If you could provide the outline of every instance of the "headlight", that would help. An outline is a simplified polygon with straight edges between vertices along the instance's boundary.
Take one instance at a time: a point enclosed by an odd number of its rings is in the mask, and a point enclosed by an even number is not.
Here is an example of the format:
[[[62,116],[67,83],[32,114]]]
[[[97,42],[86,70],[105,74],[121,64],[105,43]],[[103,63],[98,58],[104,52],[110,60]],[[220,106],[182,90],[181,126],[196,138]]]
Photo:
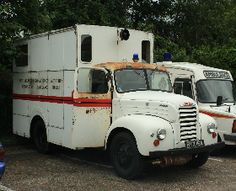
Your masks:
[[[215,132],[217,128],[215,123],[209,123],[207,127],[208,134],[209,132],[210,134]]]
[[[159,129],[157,132],[157,138],[160,140],[164,140],[166,137],[166,130],[164,129]]]

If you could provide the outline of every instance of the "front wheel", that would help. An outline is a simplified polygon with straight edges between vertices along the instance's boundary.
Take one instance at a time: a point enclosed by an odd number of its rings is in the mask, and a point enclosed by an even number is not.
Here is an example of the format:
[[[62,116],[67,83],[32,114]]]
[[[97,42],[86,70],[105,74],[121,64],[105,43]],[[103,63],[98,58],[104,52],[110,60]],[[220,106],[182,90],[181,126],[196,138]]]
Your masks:
[[[141,173],[143,169],[144,165],[143,160],[137,148],[136,142],[133,136],[129,133],[125,132],[121,132],[114,137],[111,143],[110,150],[110,157],[116,172],[121,177],[127,179],[133,179],[139,176]]]
[[[192,168],[196,168],[200,167],[206,163],[209,157],[209,153],[207,152],[203,153],[201,153],[194,155],[193,156],[192,160],[191,160],[186,164],[187,166]]]
[[[42,153],[46,154],[50,152],[50,145],[47,140],[47,135],[45,125],[43,121],[41,120],[39,120],[35,122],[33,129],[33,140],[36,146],[37,150],[41,153]]]
[[[215,149],[212,151],[211,151],[210,155],[213,156],[217,156],[221,155],[225,146],[224,147],[219,149]],[[219,134],[218,135],[217,141],[218,143],[222,142],[222,140]]]

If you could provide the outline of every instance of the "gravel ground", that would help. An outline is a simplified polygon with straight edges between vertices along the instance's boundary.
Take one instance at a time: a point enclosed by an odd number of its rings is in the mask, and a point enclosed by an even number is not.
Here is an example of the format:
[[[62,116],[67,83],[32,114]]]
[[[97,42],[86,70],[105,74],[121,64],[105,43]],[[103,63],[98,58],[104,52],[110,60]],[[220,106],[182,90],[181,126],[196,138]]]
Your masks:
[[[49,191],[53,190],[58,191],[71,190],[96,190],[100,191],[121,190],[127,190],[131,191],[142,190],[148,191],[159,190],[173,190],[177,191],[192,190],[215,190],[213,191],[222,190],[236,190],[236,147],[227,148],[225,152],[221,155],[216,157],[211,157],[205,165],[199,169],[187,169],[183,167],[159,168],[156,167],[146,170],[141,178],[137,180],[129,181],[117,177],[106,156],[103,152],[91,150],[81,151],[73,151],[65,149],[60,150],[53,154],[49,155],[40,154],[29,144],[15,146],[10,146],[6,148],[6,160],[7,168],[1,183],[4,186],[13,190],[26,191],[34,190],[39,191]]]

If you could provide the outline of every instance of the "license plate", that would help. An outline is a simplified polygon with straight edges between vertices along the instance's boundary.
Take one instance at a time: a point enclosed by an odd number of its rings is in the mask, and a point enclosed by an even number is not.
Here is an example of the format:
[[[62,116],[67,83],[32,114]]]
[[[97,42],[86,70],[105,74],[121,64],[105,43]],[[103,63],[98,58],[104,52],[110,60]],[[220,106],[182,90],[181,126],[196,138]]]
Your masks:
[[[185,144],[186,148],[191,149],[192,148],[196,148],[204,146],[204,140],[189,140],[191,141],[186,141]]]

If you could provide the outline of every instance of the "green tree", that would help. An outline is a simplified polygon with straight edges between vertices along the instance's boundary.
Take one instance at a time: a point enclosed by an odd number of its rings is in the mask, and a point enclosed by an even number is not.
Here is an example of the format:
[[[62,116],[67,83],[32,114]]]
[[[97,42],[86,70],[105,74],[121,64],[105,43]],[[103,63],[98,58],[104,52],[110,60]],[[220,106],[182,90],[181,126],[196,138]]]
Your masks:
[[[187,56],[186,51],[184,48],[182,48],[177,44],[168,39],[162,37],[158,35],[156,35],[155,38],[154,56],[154,62],[163,61],[163,54],[166,52],[170,52],[172,55],[172,61],[188,61],[190,58]]]
[[[20,1],[21,0],[13,1],[6,1],[4,0],[0,2],[0,71],[10,67],[13,59],[17,54],[13,45],[15,39],[19,38],[21,35],[25,35],[44,31],[50,29],[51,24],[47,14],[45,14],[45,10],[41,2],[36,0]]]
[[[231,72],[235,80],[236,78],[236,43],[234,43],[234,46],[230,45],[218,46],[210,47],[212,46],[203,46],[196,48],[193,52],[191,60],[200,63],[204,65],[212,66],[213,67],[225,69],[231,71]]]

